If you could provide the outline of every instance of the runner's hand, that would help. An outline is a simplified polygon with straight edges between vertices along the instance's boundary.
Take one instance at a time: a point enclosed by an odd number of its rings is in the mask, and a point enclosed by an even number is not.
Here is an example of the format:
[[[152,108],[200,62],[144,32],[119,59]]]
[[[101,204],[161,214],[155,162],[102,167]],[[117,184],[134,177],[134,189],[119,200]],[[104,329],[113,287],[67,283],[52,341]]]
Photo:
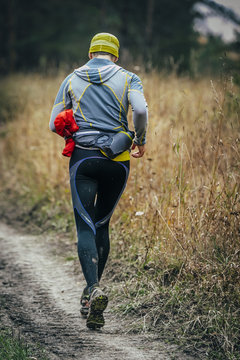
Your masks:
[[[138,151],[134,153],[130,154],[135,158],[140,158],[144,155],[145,151],[145,145],[139,145],[133,144],[131,149],[134,150],[137,146],[138,150]]]

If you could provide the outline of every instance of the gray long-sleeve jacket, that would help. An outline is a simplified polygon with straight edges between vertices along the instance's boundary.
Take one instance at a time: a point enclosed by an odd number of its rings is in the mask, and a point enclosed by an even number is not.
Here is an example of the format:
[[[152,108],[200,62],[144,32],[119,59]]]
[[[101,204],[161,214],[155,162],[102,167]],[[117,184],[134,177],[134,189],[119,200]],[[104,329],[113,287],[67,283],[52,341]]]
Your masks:
[[[129,72],[113,63],[112,61],[100,58],[94,58],[85,65],[77,69],[64,80],[59,90],[52,110],[50,122],[50,130],[55,131],[54,121],[56,117],[61,111],[72,108],[76,122],[80,130],[92,130],[117,132],[122,130],[128,131],[128,125],[127,116],[129,104],[131,104],[133,111],[133,120],[136,135],[134,141],[136,145],[143,145],[146,141],[146,133],[148,113],[147,108],[147,104],[144,97],[142,84],[140,79],[136,74]]]

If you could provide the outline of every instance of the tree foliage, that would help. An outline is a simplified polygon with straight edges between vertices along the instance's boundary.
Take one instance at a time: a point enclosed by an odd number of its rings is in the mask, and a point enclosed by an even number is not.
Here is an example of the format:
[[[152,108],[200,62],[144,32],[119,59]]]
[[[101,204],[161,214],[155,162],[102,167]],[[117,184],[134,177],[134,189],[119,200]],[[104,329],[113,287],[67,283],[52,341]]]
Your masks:
[[[198,35],[194,28],[194,22],[197,18],[202,16],[198,11],[195,5],[201,3],[205,4],[218,13],[235,22],[240,21],[233,12],[217,4],[211,0],[137,0],[122,0],[118,2],[107,0],[90,0],[86,1],[80,0],[50,0],[46,1],[32,0],[0,0],[1,9],[0,18],[0,38],[1,42],[0,71],[4,72],[57,66],[61,63],[78,63],[86,60],[90,41],[93,35],[98,32],[111,32],[118,36],[121,44],[121,63],[136,61],[145,65],[146,69],[154,67],[159,69],[171,67],[175,64],[180,72],[187,70],[191,67],[192,52],[199,48]]]

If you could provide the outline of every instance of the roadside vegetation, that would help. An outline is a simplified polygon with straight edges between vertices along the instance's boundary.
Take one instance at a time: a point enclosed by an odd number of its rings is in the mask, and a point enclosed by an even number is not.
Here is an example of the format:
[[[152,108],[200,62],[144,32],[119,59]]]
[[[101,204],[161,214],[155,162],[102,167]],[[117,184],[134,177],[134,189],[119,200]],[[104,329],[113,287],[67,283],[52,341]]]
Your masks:
[[[0,329],[0,359],[3,360],[48,360],[41,349],[37,349],[30,346],[21,338],[19,334],[15,334],[13,331],[8,328],[3,328],[5,329]]]
[[[143,159],[132,159],[130,176],[127,187],[114,214],[111,224],[112,251],[107,274],[112,280],[111,295],[118,299],[115,311],[125,315],[131,314],[129,331],[156,332],[162,340],[173,342],[191,353],[197,352],[210,359],[240,359],[240,176],[240,89],[234,82],[234,78],[226,76],[216,79],[205,78],[194,80],[173,75],[166,76],[154,72],[140,75],[144,84],[145,94],[149,107],[149,126],[147,152]],[[68,175],[68,159],[61,156],[64,140],[48,130],[49,117],[56,93],[64,76],[48,77],[33,75],[16,75],[1,80],[1,86],[8,95],[8,104],[0,97],[0,128],[1,214],[48,231],[63,233],[75,240],[75,228],[72,211]]]

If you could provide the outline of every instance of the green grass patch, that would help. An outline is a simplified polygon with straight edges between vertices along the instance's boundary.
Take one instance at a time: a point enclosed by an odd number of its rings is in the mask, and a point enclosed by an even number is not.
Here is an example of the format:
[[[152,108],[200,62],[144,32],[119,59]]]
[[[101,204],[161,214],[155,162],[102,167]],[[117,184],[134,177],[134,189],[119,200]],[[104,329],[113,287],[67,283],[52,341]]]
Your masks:
[[[76,261],[77,260],[77,256],[67,256],[66,258],[65,256],[65,261],[68,261],[66,262],[71,261]]]
[[[0,329],[0,359],[3,360],[47,360],[49,359],[42,349],[38,346],[33,347],[32,345],[28,345],[20,335],[15,333],[11,330],[7,328],[3,328],[5,329]]]

